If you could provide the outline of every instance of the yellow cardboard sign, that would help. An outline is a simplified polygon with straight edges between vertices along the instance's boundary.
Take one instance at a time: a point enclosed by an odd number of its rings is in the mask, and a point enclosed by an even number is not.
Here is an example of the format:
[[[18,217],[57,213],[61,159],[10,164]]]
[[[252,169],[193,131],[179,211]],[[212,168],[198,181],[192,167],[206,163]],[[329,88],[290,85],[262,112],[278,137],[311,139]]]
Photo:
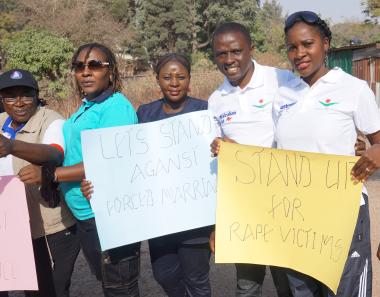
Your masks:
[[[223,143],[218,158],[217,214],[216,219],[216,252],[215,259],[217,263],[251,263],[271,265],[291,268],[313,277],[327,285],[332,291],[336,292],[348,253],[357,219],[361,196],[362,184],[354,184],[351,179],[350,171],[358,157],[351,157],[291,151]]]

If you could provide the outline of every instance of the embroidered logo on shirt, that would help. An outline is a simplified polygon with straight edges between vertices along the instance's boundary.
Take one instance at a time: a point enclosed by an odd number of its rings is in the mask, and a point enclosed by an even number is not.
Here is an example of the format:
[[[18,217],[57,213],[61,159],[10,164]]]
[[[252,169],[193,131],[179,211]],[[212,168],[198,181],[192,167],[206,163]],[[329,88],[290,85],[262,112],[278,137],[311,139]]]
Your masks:
[[[338,104],[338,102],[334,102],[330,99],[328,99],[330,98],[326,99],[323,101],[319,101],[319,103],[326,107],[332,106],[333,105]]]
[[[263,99],[259,99],[258,102],[260,104],[255,104],[251,105],[257,108],[263,108],[272,102],[265,102],[265,100]]]
[[[220,115],[219,116],[219,120],[221,124],[224,124],[226,122],[231,122],[233,118],[234,115],[236,115],[236,111],[227,111],[229,112],[225,112]]]
[[[281,111],[289,109],[289,108],[297,103],[298,102],[294,102],[286,104],[285,104],[281,106],[280,105],[280,109]]]

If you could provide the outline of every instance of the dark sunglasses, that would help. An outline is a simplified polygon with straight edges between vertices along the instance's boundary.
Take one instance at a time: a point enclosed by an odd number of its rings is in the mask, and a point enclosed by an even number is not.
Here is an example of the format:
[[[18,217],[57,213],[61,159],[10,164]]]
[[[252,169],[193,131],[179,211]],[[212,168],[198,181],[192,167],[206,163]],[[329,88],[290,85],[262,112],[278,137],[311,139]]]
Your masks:
[[[102,69],[102,68],[110,65],[110,63],[108,62],[104,62],[96,60],[91,60],[86,63],[82,62],[76,62],[72,63],[72,70],[75,72],[82,72],[84,71],[86,66],[88,67],[88,70],[93,71],[98,71]]]
[[[285,24],[285,32],[297,22],[299,21],[303,21],[309,24],[313,24],[317,23],[320,19],[320,18],[316,13],[309,11],[300,11],[292,14],[286,19]]]

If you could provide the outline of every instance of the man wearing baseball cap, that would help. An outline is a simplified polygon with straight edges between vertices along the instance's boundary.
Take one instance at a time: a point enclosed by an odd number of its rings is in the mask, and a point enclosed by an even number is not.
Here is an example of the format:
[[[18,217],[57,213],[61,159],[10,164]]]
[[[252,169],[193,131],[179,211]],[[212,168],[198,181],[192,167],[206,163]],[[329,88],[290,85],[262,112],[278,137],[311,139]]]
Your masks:
[[[25,184],[30,220],[39,290],[25,292],[25,296],[54,297],[68,297],[71,276],[76,258],[79,252],[79,243],[76,237],[75,222],[71,214],[64,203],[64,199],[59,200],[59,193],[56,188],[52,191],[54,176],[48,174],[48,168],[60,165],[63,159],[64,149],[64,144],[62,132],[63,119],[61,115],[43,106],[42,101],[38,98],[39,90],[37,82],[30,72],[22,69],[13,69],[0,75],[0,99],[6,112],[0,113],[0,161],[2,165],[0,175],[17,175]],[[30,163],[43,166],[37,171],[31,171]],[[42,178],[41,192],[38,185],[32,184]]]

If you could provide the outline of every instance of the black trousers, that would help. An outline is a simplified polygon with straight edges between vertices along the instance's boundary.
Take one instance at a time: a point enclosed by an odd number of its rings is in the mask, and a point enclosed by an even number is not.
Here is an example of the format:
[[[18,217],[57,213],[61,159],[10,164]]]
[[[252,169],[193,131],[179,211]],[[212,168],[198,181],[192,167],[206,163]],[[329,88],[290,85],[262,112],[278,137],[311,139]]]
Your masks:
[[[248,264],[235,264],[237,272],[237,282],[236,297],[262,297],[262,286],[264,281],[266,270],[266,265]],[[289,284],[286,272],[287,270],[284,268],[274,266],[270,266],[270,269],[278,297],[292,297],[292,295]]]
[[[76,226],[72,226],[72,227],[56,233],[43,237],[33,240],[33,246],[39,291],[25,291],[25,296],[30,297],[69,297],[69,289],[71,282],[71,277],[74,267],[76,259],[80,250],[79,242],[76,233]]]
[[[140,243],[133,244],[120,247],[103,252],[101,250],[99,239],[94,218],[77,222],[78,235],[83,252],[92,272],[93,272],[98,280],[102,282],[103,292],[106,297],[139,297],[138,279],[140,268]]]
[[[211,296],[211,288],[209,278],[209,267],[210,252],[208,242],[204,243],[185,244],[181,239],[167,239],[171,236],[165,236],[158,239],[149,240],[149,245],[153,274],[155,279],[161,286],[169,297],[207,297]]]

